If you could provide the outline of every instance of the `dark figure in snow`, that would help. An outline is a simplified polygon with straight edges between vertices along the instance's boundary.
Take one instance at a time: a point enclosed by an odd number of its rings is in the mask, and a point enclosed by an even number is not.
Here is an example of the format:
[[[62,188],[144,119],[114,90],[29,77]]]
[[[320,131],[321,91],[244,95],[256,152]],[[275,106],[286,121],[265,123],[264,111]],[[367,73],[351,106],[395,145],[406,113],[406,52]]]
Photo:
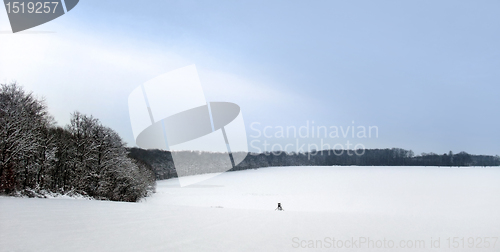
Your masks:
[[[283,209],[280,202],[279,204],[278,202],[278,207],[274,210],[277,211],[275,210],[283,211]]]

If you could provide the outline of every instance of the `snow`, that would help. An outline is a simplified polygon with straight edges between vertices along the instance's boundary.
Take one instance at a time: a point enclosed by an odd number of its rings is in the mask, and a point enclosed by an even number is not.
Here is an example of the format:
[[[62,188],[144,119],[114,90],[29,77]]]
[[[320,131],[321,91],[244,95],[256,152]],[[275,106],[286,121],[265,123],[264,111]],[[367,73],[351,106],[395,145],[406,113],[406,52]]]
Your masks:
[[[68,198],[42,199],[0,197],[0,251],[247,251],[286,251],[309,250],[301,247],[313,246],[315,251],[340,249],[329,247],[333,238],[337,241],[358,240],[362,237],[374,241],[394,241],[394,252],[401,242],[423,240],[426,246],[412,251],[469,251],[467,238],[500,237],[500,168],[380,167],[335,167],[276,167],[225,173],[195,185],[180,187],[177,178],[157,182],[157,193],[139,203],[111,202]],[[461,240],[459,249],[448,248],[448,237],[464,238],[464,249]],[[342,248],[347,251],[385,251],[389,248],[370,248],[366,246],[352,249]],[[495,248],[483,248],[478,251],[500,251],[500,241],[496,241]],[[431,241],[439,240],[440,249],[431,248]],[[274,211],[280,201],[285,211]]]

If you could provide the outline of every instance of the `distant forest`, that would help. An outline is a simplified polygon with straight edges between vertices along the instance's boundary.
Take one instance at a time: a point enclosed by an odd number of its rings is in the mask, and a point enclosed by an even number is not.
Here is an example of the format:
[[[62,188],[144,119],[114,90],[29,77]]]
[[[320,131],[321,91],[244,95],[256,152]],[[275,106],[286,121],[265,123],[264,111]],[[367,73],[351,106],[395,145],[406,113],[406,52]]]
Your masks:
[[[97,118],[77,112],[72,113],[69,125],[62,127],[56,126],[53,118],[48,112],[44,101],[35,97],[32,93],[24,91],[17,83],[0,84],[0,194],[9,195],[26,195],[32,197],[43,197],[49,193],[81,195],[96,199],[135,202],[155,191],[156,180],[178,177],[170,151],[146,150],[138,148],[127,148],[119,135],[111,129],[101,124]],[[364,155],[356,155],[345,150],[339,155],[340,151],[321,151],[312,153],[249,153],[241,163],[231,169],[232,171],[275,166],[330,166],[334,165],[385,166],[500,166],[500,156],[473,155],[463,152],[457,154],[449,153],[440,155],[432,153],[415,156],[412,151],[397,148],[365,150]],[[194,152],[185,152],[192,162],[187,175],[201,174],[227,163],[228,153]]]
[[[442,166],[456,167],[477,166],[500,166],[500,156],[474,155],[463,152],[455,154],[451,152],[440,155],[433,153],[423,153],[419,156],[415,156],[413,151],[396,148],[390,149],[367,149],[363,155],[356,155],[351,152],[344,151],[341,156],[334,154],[333,150],[319,151],[316,153],[287,153],[283,152],[279,153],[270,152],[264,153],[251,153],[239,164],[230,171],[235,171],[265,167],[288,166],[331,166],[335,165],[352,166]],[[157,180],[172,178],[177,176],[177,175],[170,151],[156,150],[147,150],[139,148],[129,148],[129,156],[135,159],[140,160],[151,167],[155,174]],[[224,153],[196,152],[188,152],[196,162],[188,174],[193,175],[203,173],[204,169],[202,167],[224,164],[228,154]],[[339,149],[336,153],[340,153]]]
[[[71,115],[70,124],[64,127],[56,126],[53,118],[49,115],[44,101],[35,97],[32,93],[26,92],[16,83],[0,85],[0,194],[13,195],[24,195],[32,197],[43,197],[49,193],[76,195],[105,200],[134,202],[154,191],[155,183],[155,177],[151,167],[141,161],[129,157],[125,144],[121,138],[116,132],[100,123],[96,118],[76,112]]]

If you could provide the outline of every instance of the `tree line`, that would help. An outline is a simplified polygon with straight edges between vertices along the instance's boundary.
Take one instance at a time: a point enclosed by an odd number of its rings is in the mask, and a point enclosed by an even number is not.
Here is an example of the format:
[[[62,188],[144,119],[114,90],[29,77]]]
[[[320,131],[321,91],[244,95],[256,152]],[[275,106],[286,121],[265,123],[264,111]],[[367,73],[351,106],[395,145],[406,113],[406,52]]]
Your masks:
[[[500,166],[500,156],[474,155],[463,152],[455,154],[451,152],[440,155],[433,153],[426,153],[416,156],[413,151],[399,148],[392,148],[390,149],[365,149],[363,155],[357,155],[352,151],[349,152],[340,150],[326,150],[309,153],[293,153],[279,152],[251,153],[241,162],[230,170],[234,171],[266,167],[287,166],[331,166],[336,165],[349,166],[353,165],[360,166],[445,166],[454,167],[477,166]],[[170,152],[161,150],[147,150],[139,148],[130,148],[130,155],[136,159],[141,160],[152,167],[157,180],[172,178],[178,176],[175,170],[175,166]],[[196,163],[188,173],[191,175],[204,173],[204,167],[221,165],[225,164],[228,156],[228,153],[194,152],[186,152],[185,155],[192,155],[192,161]]]
[[[70,123],[64,127],[56,126],[53,118],[48,112],[44,101],[35,97],[33,93],[24,91],[22,87],[16,83],[1,84],[0,91],[0,193],[10,195],[16,194],[35,195],[41,195],[45,192],[49,192],[65,194],[76,193],[97,199],[134,202],[154,191],[155,183],[155,177],[151,166],[144,162],[130,157],[124,142],[118,134],[110,128],[101,124],[99,120],[90,115],[74,112],[71,116]]]

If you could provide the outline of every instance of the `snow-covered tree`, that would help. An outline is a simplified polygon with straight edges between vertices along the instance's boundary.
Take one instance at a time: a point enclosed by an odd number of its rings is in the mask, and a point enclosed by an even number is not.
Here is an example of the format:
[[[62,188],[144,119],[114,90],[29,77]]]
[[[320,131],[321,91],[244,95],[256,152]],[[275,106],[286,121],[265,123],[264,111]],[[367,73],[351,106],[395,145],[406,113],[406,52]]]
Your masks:
[[[133,162],[127,155],[125,144],[119,135],[111,129],[102,125],[99,121],[91,116],[84,115],[76,111],[72,116],[70,125],[67,128],[71,135],[72,147],[72,153],[69,154],[72,166],[77,175],[74,182],[76,189],[93,197],[105,199],[125,201],[135,201],[147,195],[152,183],[154,184],[154,180],[143,178],[144,174],[140,174],[138,165]],[[151,177],[154,177],[151,171]]]
[[[38,99],[31,93],[25,92],[16,82],[9,84],[0,84],[0,192],[10,192],[16,189],[25,188],[36,184],[36,178],[30,175],[37,174],[40,168],[37,162],[37,156],[39,149],[43,143],[43,130],[49,122],[48,114],[44,102]]]
[[[70,191],[75,191],[99,199],[104,199],[124,201],[136,201],[154,190],[155,178],[151,167],[128,157],[128,152],[122,139],[115,131],[102,125],[97,118],[76,112],[72,114],[70,124],[64,128],[56,127],[53,119],[48,113],[43,100],[38,99],[31,93],[26,92],[16,83],[0,85],[0,193],[10,193],[18,191],[22,193],[37,193],[45,190],[64,193]]]

